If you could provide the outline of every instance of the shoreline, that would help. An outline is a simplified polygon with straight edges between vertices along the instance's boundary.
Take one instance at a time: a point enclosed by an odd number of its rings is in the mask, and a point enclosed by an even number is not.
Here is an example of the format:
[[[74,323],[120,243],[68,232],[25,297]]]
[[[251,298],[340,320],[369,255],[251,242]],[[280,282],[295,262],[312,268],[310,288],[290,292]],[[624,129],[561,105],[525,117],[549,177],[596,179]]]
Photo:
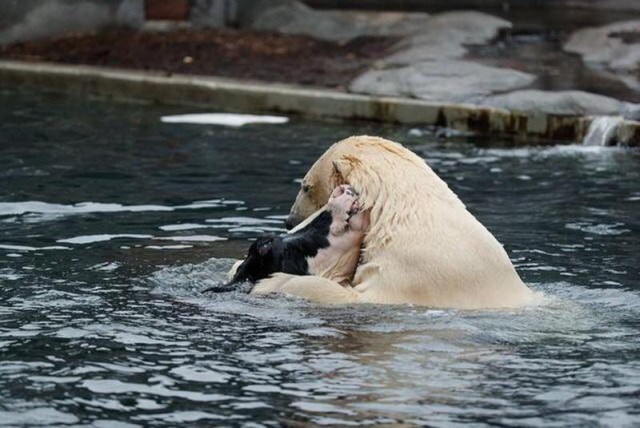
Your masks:
[[[515,145],[541,144],[546,145],[575,143],[583,140],[594,117],[519,112],[475,105],[420,101],[416,99],[362,95],[322,88],[204,76],[132,70],[82,65],[65,65],[54,63],[0,60],[0,85],[33,86],[74,95],[129,102],[144,102],[157,104],[194,106],[239,113],[279,113],[319,119],[361,120],[440,127],[487,136],[512,138]],[[623,145],[640,147],[640,122],[624,119],[615,132],[615,140]]]

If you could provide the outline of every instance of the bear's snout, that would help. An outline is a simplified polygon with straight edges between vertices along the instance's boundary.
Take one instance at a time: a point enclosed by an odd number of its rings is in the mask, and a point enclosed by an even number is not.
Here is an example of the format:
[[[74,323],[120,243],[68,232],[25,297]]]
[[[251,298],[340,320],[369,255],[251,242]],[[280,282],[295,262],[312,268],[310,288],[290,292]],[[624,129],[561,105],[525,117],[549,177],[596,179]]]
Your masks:
[[[304,219],[294,214],[290,214],[287,218],[285,222],[285,226],[287,230],[291,230],[292,229],[304,220]]]

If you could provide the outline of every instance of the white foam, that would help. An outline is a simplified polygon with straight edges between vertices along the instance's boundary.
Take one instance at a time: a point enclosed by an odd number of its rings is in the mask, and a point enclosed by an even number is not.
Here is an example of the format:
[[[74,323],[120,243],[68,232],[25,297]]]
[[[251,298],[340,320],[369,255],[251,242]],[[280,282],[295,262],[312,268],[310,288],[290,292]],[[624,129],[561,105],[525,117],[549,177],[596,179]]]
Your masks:
[[[227,230],[232,233],[245,232],[252,233],[273,232],[282,232],[286,230],[280,227],[269,227],[261,226],[259,227],[232,227]]]
[[[10,202],[0,203],[0,215],[19,215],[29,213],[54,214],[75,214],[105,212],[120,212],[127,211],[131,212],[152,211],[172,211],[172,208],[163,206],[153,205],[147,205],[125,206],[120,204],[110,203],[103,203],[85,202],[72,205],[55,204],[37,201],[28,201],[24,202]]]
[[[183,242],[184,241],[212,242],[226,240],[227,238],[210,235],[200,235],[166,236],[159,237],[145,234],[97,234],[95,235],[82,235],[74,237],[57,240],[59,243],[82,244],[86,244],[109,241],[115,239],[127,238],[130,239],[142,239],[163,240]]]
[[[5,269],[1,271],[0,272],[0,279],[11,281],[13,281],[21,279],[25,276],[14,271]]]
[[[583,144],[587,146],[607,146],[611,140],[612,141],[619,126],[625,119],[621,116],[600,116],[593,119],[589,126],[587,133],[583,140]]]
[[[150,246],[145,246],[146,249],[163,250],[167,250],[184,249],[193,248],[193,246],[191,245],[167,245],[163,246],[153,245],[148,245]]]
[[[583,221],[581,222],[577,222],[569,223],[565,224],[565,228],[573,230],[577,230],[588,233],[592,234],[601,235],[609,235],[613,236],[631,232],[631,230],[624,228],[625,224],[619,222],[611,224],[595,224],[588,222]]]
[[[10,250],[15,251],[38,251],[45,250],[43,251],[50,250],[70,250],[71,248],[63,246],[53,246],[37,247],[17,245],[0,244],[0,249]]]
[[[198,229],[206,228],[210,228],[211,226],[201,224],[191,223],[181,223],[183,224],[179,224],[163,225],[158,228],[164,231],[178,231]]]
[[[132,394],[185,399],[195,402],[218,402],[223,400],[227,400],[231,397],[221,394],[213,394],[191,391],[170,389],[160,384],[150,385],[139,383],[129,383],[118,380],[102,379],[90,379],[84,381],[81,386],[96,394]]]
[[[482,156],[489,155],[496,156],[499,158],[509,158],[540,159],[570,157],[579,157],[589,159],[602,159],[614,154],[626,151],[625,147],[615,146],[585,145],[583,144],[570,144],[568,145],[559,145],[548,147],[532,147],[512,149],[510,148],[502,148],[480,149],[478,151]]]
[[[178,236],[158,237],[154,239],[164,240],[177,241],[192,241],[207,242],[211,242],[227,240],[227,238],[209,235],[185,235],[183,236]]]
[[[30,213],[37,214],[75,214],[98,213],[131,212],[172,211],[186,209],[217,208],[226,205],[222,200],[215,199],[206,201],[197,201],[190,204],[174,206],[150,205],[124,205],[116,203],[83,202],[71,205],[66,205],[36,201],[14,202],[4,202],[0,203],[0,216],[10,216],[21,215]]]
[[[218,125],[234,127],[240,127],[249,124],[281,124],[286,123],[290,120],[287,117],[277,116],[219,113],[202,113],[200,114],[191,114],[167,116],[163,116],[160,120],[164,123],[176,123],[197,124]]]
[[[109,241],[113,239],[123,238],[140,239],[146,239],[153,238],[153,235],[131,234],[99,234],[95,235],[83,235],[75,237],[64,239],[57,240],[57,242],[63,243],[78,244],[87,244],[91,243]]]
[[[277,220],[271,219],[263,219],[248,217],[223,217],[225,218],[214,219],[210,219],[204,220],[208,223],[219,223],[237,225],[259,225],[267,223],[274,224],[281,224],[282,222]]]
[[[121,264],[117,262],[105,262],[103,263],[97,264],[89,268],[89,270],[102,271],[106,271],[108,272],[113,271],[121,267]]]

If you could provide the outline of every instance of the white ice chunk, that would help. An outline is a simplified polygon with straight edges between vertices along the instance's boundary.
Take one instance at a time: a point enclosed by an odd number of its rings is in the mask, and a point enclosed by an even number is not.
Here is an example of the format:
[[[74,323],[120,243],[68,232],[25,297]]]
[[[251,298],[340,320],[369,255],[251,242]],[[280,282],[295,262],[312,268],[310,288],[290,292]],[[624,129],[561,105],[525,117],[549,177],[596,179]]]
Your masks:
[[[160,120],[164,123],[176,123],[199,124],[221,125],[225,126],[238,127],[248,124],[254,124],[258,123],[265,124],[281,124],[286,123],[290,120],[286,117],[280,116],[254,115],[223,113],[203,113],[199,114],[191,114],[167,116],[163,116]]]

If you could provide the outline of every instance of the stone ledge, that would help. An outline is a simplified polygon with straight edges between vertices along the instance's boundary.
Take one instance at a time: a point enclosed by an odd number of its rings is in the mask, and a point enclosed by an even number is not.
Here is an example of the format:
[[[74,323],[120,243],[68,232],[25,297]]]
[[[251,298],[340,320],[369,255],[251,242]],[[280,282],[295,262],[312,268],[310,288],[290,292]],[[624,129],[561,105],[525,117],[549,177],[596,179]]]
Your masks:
[[[134,71],[100,67],[12,61],[0,61],[0,84],[35,86],[76,95],[126,101],[197,106],[226,111],[263,113],[272,112],[298,115],[314,118],[355,119],[394,123],[438,126],[477,134],[511,138],[519,144],[554,144],[581,141],[587,131],[591,118],[585,117],[526,113],[473,105],[429,102],[405,98],[380,97],[352,94],[338,91],[286,85],[187,75],[169,75],[159,72]],[[616,134],[616,140],[630,146],[640,146],[640,122],[624,121]]]

